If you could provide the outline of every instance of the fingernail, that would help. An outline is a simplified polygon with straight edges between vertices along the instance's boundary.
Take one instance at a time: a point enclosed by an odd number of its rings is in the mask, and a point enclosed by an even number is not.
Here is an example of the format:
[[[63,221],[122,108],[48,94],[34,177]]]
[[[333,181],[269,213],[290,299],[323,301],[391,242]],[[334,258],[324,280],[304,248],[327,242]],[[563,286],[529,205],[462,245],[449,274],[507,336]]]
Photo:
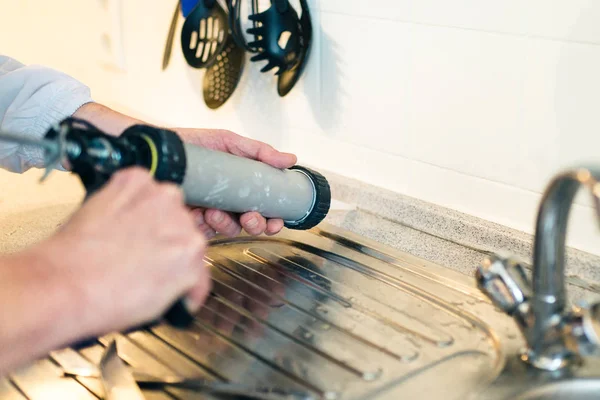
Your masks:
[[[248,219],[247,224],[246,222],[247,227],[252,228],[256,227],[258,225],[258,221],[256,217],[254,217],[249,220]]]
[[[211,216],[211,221],[214,223],[220,223],[224,220],[225,214],[219,211],[215,211]]]
[[[201,211],[197,214],[196,219],[197,226],[198,225],[203,225],[205,222],[204,217],[202,212]]]

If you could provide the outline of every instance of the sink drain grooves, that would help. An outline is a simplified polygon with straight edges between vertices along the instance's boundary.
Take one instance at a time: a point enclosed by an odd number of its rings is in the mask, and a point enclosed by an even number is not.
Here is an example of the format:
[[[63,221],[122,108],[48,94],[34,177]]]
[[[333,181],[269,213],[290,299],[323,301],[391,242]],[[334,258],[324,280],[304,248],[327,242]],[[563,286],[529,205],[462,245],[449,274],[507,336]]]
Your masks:
[[[227,378],[211,368],[201,363],[196,362],[186,354],[171,345],[153,332],[148,330],[136,331],[129,334],[128,338],[138,346],[150,354],[157,360],[171,369],[178,375],[189,378],[194,378],[200,375],[215,380],[226,382],[231,382]],[[179,358],[175,363],[173,358]]]
[[[321,315],[314,313],[296,305],[285,298],[272,293],[246,279],[238,273],[230,269],[221,263],[211,260],[210,264],[227,274],[242,281],[246,284],[263,293],[270,297],[276,298],[290,307],[310,317],[328,324],[334,329],[338,330],[358,341],[367,345],[397,360],[402,362],[411,361],[417,358],[418,354],[407,356],[400,355],[388,349],[359,336],[329,320],[325,319]]]
[[[224,378],[222,380],[226,382],[253,382],[253,384],[268,384],[299,389],[306,390],[306,386],[294,381],[284,374],[268,365],[268,370],[272,370],[280,376],[273,381],[273,375],[270,381],[265,381],[261,375],[253,374],[252,370],[236,371],[237,365],[243,365],[248,362],[255,362],[256,358],[244,351],[234,346],[219,335],[214,334],[212,331],[202,326],[202,324],[195,324],[191,330],[182,331],[172,327],[165,325],[152,328],[154,335],[204,368],[207,362],[221,365],[223,362],[232,366],[222,371],[218,371],[213,368],[206,368],[213,373]],[[214,338],[228,346],[224,352],[216,352],[212,353],[203,348],[198,348],[196,341],[198,336]],[[214,354],[224,358],[223,360],[217,360],[210,358]],[[239,359],[239,355],[243,355],[246,359]],[[240,372],[244,374],[240,378]]]
[[[293,240],[283,240],[290,245],[298,249],[341,265],[380,282],[386,285],[411,295],[449,314],[471,323],[481,324],[479,320],[474,321],[469,314],[458,309],[448,302],[434,295],[428,293],[413,284],[405,282],[387,273],[366,266],[347,257],[336,254],[330,251],[320,249],[314,246],[306,244]]]
[[[275,363],[249,348],[243,345],[238,343],[220,332],[213,327],[198,320],[194,320],[194,324],[205,330],[209,331],[213,334],[219,337],[230,344],[234,347],[244,352],[267,365],[297,383],[311,391],[317,393],[321,396],[324,396],[328,398],[335,398],[337,395],[332,396],[333,392],[321,389],[310,382],[288,371]]]
[[[323,230],[317,227],[312,229],[311,233],[330,240],[348,249],[391,265],[403,272],[409,273],[417,277],[429,280],[435,283],[441,284],[448,288],[458,292],[475,298],[481,301],[490,302],[488,298],[475,288],[464,284],[452,281],[447,278],[443,278],[439,275],[428,272],[423,267],[416,264],[412,261],[402,258],[402,259],[371,247],[367,244],[363,244],[351,239],[345,238],[338,234]]]
[[[86,387],[81,384],[78,380],[70,378],[65,379],[61,368],[48,358],[44,358],[35,362],[26,369],[18,369],[8,374],[6,377],[20,392],[24,394],[26,399],[64,398],[67,397],[82,400],[96,400],[97,397]]]
[[[173,369],[167,365],[163,363],[156,357],[138,345],[130,338],[119,333],[112,334],[109,334],[99,338],[99,342],[106,348],[112,340],[116,340],[119,353],[119,357],[134,368],[143,368],[145,372],[149,372],[156,376],[172,376],[174,373]]]
[[[197,364],[193,363],[194,373],[183,374],[171,363],[167,363],[154,352],[142,345],[130,336],[116,333],[99,338],[99,344],[81,349],[79,353],[69,348],[50,353],[51,359],[56,362],[59,367],[63,365],[76,369],[80,367],[84,369],[93,368],[97,366],[102,355],[103,348],[113,339],[118,340],[119,356],[135,370],[141,370],[155,376],[186,376],[192,378],[198,377],[198,371],[205,378],[216,379]],[[76,377],[75,380],[94,395],[93,399],[104,398],[99,379],[80,377]],[[163,393],[157,394],[157,398],[165,399],[180,398],[180,389],[172,387],[165,387]],[[179,353],[177,349],[165,343],[150,332],[141,330],[130,333],[132,335],[146,335],[168,347],[171,352]],[[45,394],[39,399],[46,398],[82,398],[73,394],[69,395],[53,396]],[[147,391],[143,388],[143,394],[148,395]]]
[[[470,318],[447,302],[433,295],[428,294],[418,287],[410,283],[404,282],[389,274],[366,266],[345,256],[339,255],[327,250],[323,250],[312,245],[300,242],[296,240],[279,238],[275,239],[271,238],[240,237],[235,239],[217,240],[211,243],[212,246],[217,247],[242,243],[246,244],[262,242],[267,243],[285,244],[314,255],[336,263],[353,270],[363,275],[379,281],[389,286],[407,293],[441,309],[450,314],[467,321],[472,322]]]
[[[313,347],[293,336],[281,330],[269,323],[254,316],[248,312],[242,312],[230,303],[223,299],[215,298],[222,304],[235,310],[246,317],[265,326],[290,341],[334,364],[359,378],[366,380],[372,380],[377,378],[381,374],[380,370],[372,372],[370,371],[361,371],[323,351],[315,347]],[[222,317],[221,313],[214,309],[210,309],[216,314]],[[232,336],[230,339],[237,342]]]
[[[244,254],[256,261],[262,264],[268,265],[277,270],[282,274],[299,282],[323,294],[347,308],[351,308],[352,304],[349,300],[337,294],[330,289],[331,281],[326,277],[318,273],[288,260],[273,253],[272,254],[276,256],[281,260],[284,260],[292,264],[297,266],[301,269],[312,275],[307,278],[298,273],[299,274],[290,273],[289,269],[284,267],[282,271],[283,265],[266,259],[257,254],[250,249],[245,249]],[[225,257],[229,260],[238,264],[246,268],[253,269],[238,261]],[[310,279],[320,278],[325,282],[317,283]]]
[[[347,298],[335,293],[329,288],[329,292],[336,296],[344,299],[352,304],[353,308],[360,311],[361,313],[366,314],[386,325],[398,332],[413,335],[435,346],[444,347],[452,345],[454,341],[453,337],[449,334],[428,324],[414,316],[406,313],[397,309],[391,305],[385,304],[374,298],[341,282],[334,282],[339,286],[351,292],[353,296]],[[302,283],[297,274],[289,271],[301,269],[312,275],[319,276],[325,279],[329,279],[318,271],[313,271],[302,265],[264,249],[250,248],[243,251],[247,256],[259,262],[270,266],[279,270],[284,269],[280,272],[290,278],[298,281]],[[356,302],[349,302],[349,299],[355,299],[355,297],[359,297],[364,301],[372,302],[393,312],[400,315],[404,319],[408,319],[411,323],[419,325],[422,330],[407,327],[408,322],[401,324],[389,318],[384,318],[378,313],[371,310],[367,307]],[[347,268],[344,266],[334,261],[326,260],[340,268]],[[405,294],[414,298],[409,292]],[[323,258],[318,255],[310,254],[313,256]],[[273,260],[274,256],[278,260]]]
[[[276,332],[280,335],[297,344],[335,364],[362,379],[370,381],[378,378],[381,374],[381,368],[377,368],[374,370],[362,370],[353,366],[348,362],[343,361],[337,358],[326,350],[311,345],[305,341],[298,339],[295,335],[291,334],[262,318],[256,316],[246,309],[235,304],[229,301],[225,298],[219,295],[216,295],[215,299],[225,306],[234,310],[240,314],[261,324]],[[222,315],[222,313],[214,309],[215,314]],[[314,337],[314,334],[307,330],[311,337]],[[229,287],[233,290],[236,289]]]
[[[25,393],[9,379],[4,377],[0,377],[0,395],[4,398],[15,400],[26,400]]]

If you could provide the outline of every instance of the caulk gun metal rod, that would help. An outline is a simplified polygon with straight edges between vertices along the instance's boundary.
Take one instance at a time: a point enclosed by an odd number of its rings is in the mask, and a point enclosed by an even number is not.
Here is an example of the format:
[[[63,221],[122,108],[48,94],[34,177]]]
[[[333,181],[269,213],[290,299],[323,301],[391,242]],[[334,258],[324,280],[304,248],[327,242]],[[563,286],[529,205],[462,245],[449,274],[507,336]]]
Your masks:
[[[56,150],[58,145],[56,143],[52,142],[42,139],[33,139],[19,135],[1,132],[0,135],[0,141],[11,142],[28,145],[33,145],[43,147],[48,150],[52,151]]]
[[[237,213],[256,211],[268,218],[281,218],[285,221],[296,222],[302,220],[312,209],[315,199],[314,186],[310,178],[303,173],[295,170],[281,170],[261,162],[185,143],[185,148],[187,164],[186,173],[183,184],[183,190],[188,205],[219,209]]]

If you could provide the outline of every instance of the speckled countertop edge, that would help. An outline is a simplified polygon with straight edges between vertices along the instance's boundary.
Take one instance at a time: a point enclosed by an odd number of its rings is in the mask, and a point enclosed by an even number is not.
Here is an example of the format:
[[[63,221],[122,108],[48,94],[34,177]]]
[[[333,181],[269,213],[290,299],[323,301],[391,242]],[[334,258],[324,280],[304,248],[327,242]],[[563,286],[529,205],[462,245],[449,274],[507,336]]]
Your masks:
[[[331,224],[397,249],[468,275],[473,275],[476,267],[486,256],[496,252],[509,253],[522,260],[530,270],[533,250],[533,236],[524,232],[516,230],[469,215],[355,180],[325,171],[319,171],[327,177],[331,186],[334,199],[353,205],[353,210],[332,211],[326,220]],[[568,276],[569,296],[589,300],[600,296],[600,257],[576,249],[568,248],[566,271]]]

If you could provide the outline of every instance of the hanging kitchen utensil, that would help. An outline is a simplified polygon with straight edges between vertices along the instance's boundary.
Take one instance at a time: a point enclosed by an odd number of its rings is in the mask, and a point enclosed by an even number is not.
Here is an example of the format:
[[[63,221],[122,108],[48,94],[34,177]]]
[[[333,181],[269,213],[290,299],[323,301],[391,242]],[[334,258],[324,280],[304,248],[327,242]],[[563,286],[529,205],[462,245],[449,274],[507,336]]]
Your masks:
[[[295,62],[288,64],[288,67],[281,72],[278,77],[278,82],[277,86],[279,95],[283,97],[289,93],[301,76],[308,61],[310,53],[310,47],[312,40],[312,25],[309,8],[306,0],[299,0],[302,9],[299,26],[300,38],[298,45]]]
[[[238,45],[247,51],[256,54],[257,50],[248,46],[244,36],[241,19],[241,7],[243,0],[226,0],[227,2],[229,22],[231,33]],[[251,0],[252,14],[258,14],[258,0]],[[253,27],[258,27],[257,23],[253,20]]]
[[[204,68],[210,66],[216,60],[216,56],[220,54],[225,46],[229,35],[228,18],[226,12],[217,0],[200,0],[186,19],[182,27],[181,38],[182,51],[187,62],[192,68]]]
[[[192,11],[200,0],[177,0],[180,1],[181,9],[182,14],[184,18],[187,18]]]
[[[163,71],[167,68],[170,61],[175,33],[176,28],[179,17],[180,9],[180,4],[179,0],[177,2],[174,13],[172,17],[171,23],[168,34],[163,57],[162,69]]]
[[[244,49],[238,46],[232,36],[229,36],[225,47],[222,52],[218,55],[215,61],[208,69],[204,77],[203,88],[203,94],[206,105],[211,109],[215,109],[223,105],[231,96],[235,90],[240,79],[243,71],[245,60],[245,53]]]
[[[271,5],[267,10],[258,13],[253,2],[253,13],[248,18],[256,24],[247,30],[248,34],[254,35],[255,40],[246,44],[245,40],[241,34],[241,22],[239,10],[241,0],[229,0],[228,5],[230,9],[230,15],[236,27],[231,29],[238,43],[244,45],[248,51],[258,53],[250,59],[254,62],[267,61],[261,72],[268,72],[277,66],[278,84],[278,94],[283,97],[288,94],[298,80],[307,62],[312,38],[312,26],[308,4],[306,0],[300,0],[301,18],[288,0],[271,0]]]

